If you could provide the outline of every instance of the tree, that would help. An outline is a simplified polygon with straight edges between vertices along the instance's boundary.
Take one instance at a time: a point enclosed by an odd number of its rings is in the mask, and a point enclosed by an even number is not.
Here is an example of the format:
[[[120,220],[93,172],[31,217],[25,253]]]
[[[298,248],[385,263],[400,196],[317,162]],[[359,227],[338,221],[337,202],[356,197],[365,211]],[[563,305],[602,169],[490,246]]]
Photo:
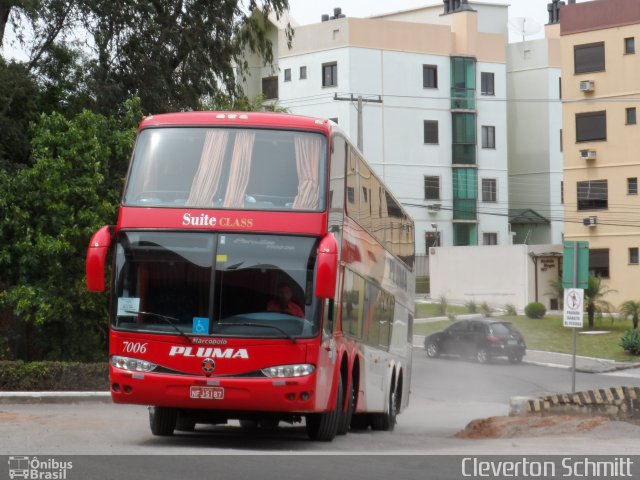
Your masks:
[[[243,96],[238,87],[238,77],[243,78],[247,69],[246,52],[258,53],[267,64],[273,61],[271,35],[275,31],[267,18],[272,11],[279,17],[288,7],[288,0],[164,0],[107,2],[100,0],[0,0],[0,44],[3,39],[5,25],[10,22],[28,59],[25,63],[26,70],[37,76],[40,84],[50,80],[65,83],[70,58],[76,62],[75,73],[84,73],[78,81],[66,82],[65,88],[75,84],[80,85],[83,101],[95,100],[95,105],[83,105],[104,114],[114,114],[125,99],[139,96],[144,113],[157,113],[187,109],[200,110],[204,98],[222,94],[233,99]],[[80,30],[88,40],[82,45],[72,41]],[[288,40],[292,38],[292,29],[287,29]]]
[[[26,359],[95,360],[103,358],[106,353],[106,297],[85,292],[84,275],[86,251],[90,235],[102,225],[115,222],[118,202],[137,126],[141,116],[137,102],[127,102],[122,115],[109,117],[85,111],[68,120],[58,113],[42,115],[35,128],[33,139],[33,165],[10,175],[0,171],[0,187],[5,194],[0,197],[0,230],[0,282],[7,286],[0,296],[0,305],[11,310],[26,326],[22,342],[28,345]]]
[[[640,317],[640,302],[634,301],[625,301],[620,308],[620,313],[626,318],[631,317],[632,319],[634,329],[637,329]]]
[[[91,36],[95,45],[91,89],[95,92],[99,112],[110,113],[114,105],[133,95],[140,96],[143,112],[156,113],[186,109],[200,110],[204,97],[222,93],[232,98],[239,96],[237,74],[241,76],[248,66],[244,60],[247,49],[261,54],[267,64],[273,61],[272,46],[268,34],[270,23],[265,20],[271,11],[280,16],[288,6],[288,0],[219,0],[215,2],[208,0],[156,0],[145,2],[134,0],[107,2],[96,0],[83,0],[81,8],[85,20],[83,27]]]
[[[0,169],[11,169],[28,163],[31,148],[30,143],[29,124],[37,120],[38,116],[38,110],[37,101],[39,90],[34,78],[23,65],[15,62],[8,63],[0,58],[0,119]]]
[[[588,279],[588,285],[584,292],[584,301],[588,317],[588,325],[591,330],[594,326],[595,313],[611,312],[613,309],[612,305],[608,302],[604,300],[604,296],[615,291],[608,288],[600,282],[602,278],[590,275]]]

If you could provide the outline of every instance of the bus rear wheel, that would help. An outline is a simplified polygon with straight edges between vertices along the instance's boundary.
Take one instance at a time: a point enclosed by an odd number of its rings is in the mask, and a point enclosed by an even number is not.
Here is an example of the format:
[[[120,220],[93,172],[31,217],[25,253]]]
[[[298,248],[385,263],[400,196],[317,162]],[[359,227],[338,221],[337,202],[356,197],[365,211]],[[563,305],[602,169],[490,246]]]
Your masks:
[[[380,413],[372,414],[371,419],[371,424],[372,430],[385,431],[392,431],[395,427],[398,408],[398,396],[396,387],[394,384],[390,390],[388,407],[386,413]]]
[[[173,435],[177,421],[177,410],[172,408],[164,407],[149,407],[149,421],[152,434],[158,436],[168,436]]]
[[[328,412],[317,414],[310,414],[306,415],[306,427],[307,433],[310,439],[316,441],[332,441],[336,436],[338,429],[338,425],[342,415],[343,399],[343,392],[341,374],[338,378],[336,405],[334,409]]]
[[[348,403],[345,411],[341,411],[337,432],[338,435],[344,435],[348,432],[351,422],[356,402],[356,391],[352,380],[349,384],[348,393],[346,399]]]

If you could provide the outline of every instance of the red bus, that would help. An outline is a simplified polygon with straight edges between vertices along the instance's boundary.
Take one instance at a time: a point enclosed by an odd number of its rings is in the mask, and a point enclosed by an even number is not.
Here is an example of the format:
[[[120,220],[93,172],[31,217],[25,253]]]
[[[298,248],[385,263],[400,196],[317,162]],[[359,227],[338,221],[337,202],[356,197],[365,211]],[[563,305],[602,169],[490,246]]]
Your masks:
[[[190,112],[150,116],[141,121],[116,225],[102,227],[90,240],[87,258],[87,288],[92,291],[104,291],[107,251],[112,250],[109,363],[111,393],[114,403],[149,405],[151,433],[170,436],[175,430],[192,430],[197,423],[222,424],[233,418],[243,427],[275,426],[281,421],[293,423],[304,420],[310,439],[328,441],[352,428],[392,430],[398,413],[408,405],[411,368],[411,344],[414,303],[414,223],[335,124],[327,120],[271,113]]]

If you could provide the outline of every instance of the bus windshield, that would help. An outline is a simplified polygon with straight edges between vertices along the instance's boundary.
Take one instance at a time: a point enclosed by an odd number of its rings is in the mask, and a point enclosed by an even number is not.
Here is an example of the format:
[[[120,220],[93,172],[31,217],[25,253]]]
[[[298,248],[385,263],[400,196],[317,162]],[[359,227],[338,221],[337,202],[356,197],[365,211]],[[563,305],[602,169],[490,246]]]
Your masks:
[[[318,331],[318,302],[313,294],[313,273],[318,242],[314,238],[293,236],[180,232],[121,232],[117,243],[115,263],[115,289],[112,324],[113,328],[170,334],[273,338],[294,338],[315,336]]]
[[[245,209],[254,210],[291,210],[320,211],[324,203],[324,178],[326,150],[326,139],[322,134],[294,131],[258,129],[224,128],[165,127],[146,129],[140,132],[135,147],[130,175],[123,200],[125,206],[144,206]]]

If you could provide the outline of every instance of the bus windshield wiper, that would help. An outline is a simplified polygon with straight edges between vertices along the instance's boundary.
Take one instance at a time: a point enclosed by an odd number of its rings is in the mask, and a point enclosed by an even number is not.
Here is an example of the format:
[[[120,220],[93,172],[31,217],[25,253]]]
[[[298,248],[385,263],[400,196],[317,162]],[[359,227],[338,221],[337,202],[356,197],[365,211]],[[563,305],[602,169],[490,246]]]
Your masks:
[[[183,331],[178,328],[174,321],[179,323],[182,321],[176,318],[151,312],[142,311],[126,310],[126,313],[141,315],[146,315],[155,317],[159,318],[164,321],[176,330],[180,335],[186,339],[191,343],[193,343],[191,338],[184,333]]]
[[[233,322],[220,322],[213,325],[226,326],[236,326],[257,327],[272,328],[282,333],[286,337],[291,340],[292,343],[296,344],[296,339],[290,334],[283,329],[277,326],[269,324],[256,323],[250,322],[241,322],[237,323]]]

